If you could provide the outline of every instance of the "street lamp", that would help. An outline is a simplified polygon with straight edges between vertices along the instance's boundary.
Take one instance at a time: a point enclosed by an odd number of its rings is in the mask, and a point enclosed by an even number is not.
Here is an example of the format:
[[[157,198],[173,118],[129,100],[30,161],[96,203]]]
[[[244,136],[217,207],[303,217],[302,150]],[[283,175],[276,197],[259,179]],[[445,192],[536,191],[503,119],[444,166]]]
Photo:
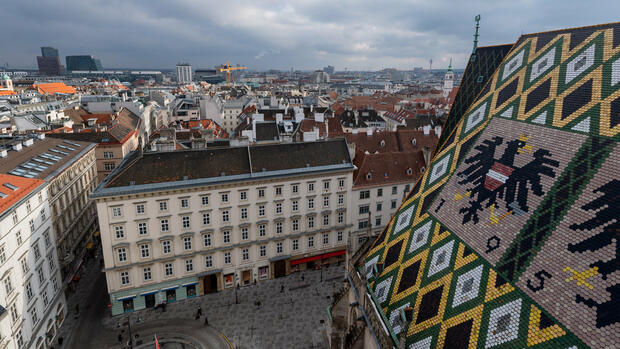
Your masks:
[[[126,325],[128,326],[128,331],[129,339],[128,343],[130,348],[133,349],[133,338],[131,330],[131,314],[128,314],[127,321]],[[140,323],[141,322],[141,318],[138,316],[136,323]],[[118,329],[121,325],[120,322],[117,322],[117,327]],[[125,325],[125,324],[126,323],[122,324]]]

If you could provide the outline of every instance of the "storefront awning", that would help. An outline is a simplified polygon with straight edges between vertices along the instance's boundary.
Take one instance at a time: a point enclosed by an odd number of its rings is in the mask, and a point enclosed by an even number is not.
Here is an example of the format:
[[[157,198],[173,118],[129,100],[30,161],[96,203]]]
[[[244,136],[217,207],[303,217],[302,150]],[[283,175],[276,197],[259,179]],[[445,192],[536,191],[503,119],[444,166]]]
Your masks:
[[[290,255],[283,255],[279,256],[273,257],[269,259],[270,262],[274,262],[276,261],[283,260],[287,259],[291,257]]]
[[[196,285],[199,283],[197,282],[192,282],[188,283],[182,284],[183,287],[192,286],[192,285]]]
[[[131,299],[136,298],[136,294],[122,297],[118,297],[117,300],[117,301],[121,301]]]
[[[173,285],[175,286],[171,286],[164,288],[162,288],[162,292],[163,291],[173,290],[179,288],[179,285]]]
[[[313,261],[318,260],[326,259],[332,257],[343,255],[345,255],[346,251],[347,250],[339,250],[341,251],[336,251],[314,256],[308,257],[303,258],[291,261],[290,264],[292,266],[299,264]]]
[[[140,292],[140,296],[144,296],[154,294],[156,294],[160,291],[156,290],[151,290],[153,291],[148,291],[141,293]]]

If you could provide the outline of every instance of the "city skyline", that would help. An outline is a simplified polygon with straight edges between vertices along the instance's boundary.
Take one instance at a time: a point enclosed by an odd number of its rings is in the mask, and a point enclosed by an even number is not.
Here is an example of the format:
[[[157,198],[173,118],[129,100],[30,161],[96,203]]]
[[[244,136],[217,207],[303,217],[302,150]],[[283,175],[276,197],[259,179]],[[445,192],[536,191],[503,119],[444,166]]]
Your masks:
[[[429,60],[433,59],[433,68],[445,69],[451,57],[455,68],[463,68],[472,46],[475,14],[482,16],[479,42],[481,46],[510,43],[523,32],[533,32],[572,26],[580,26],[615,21],[613,7],[620,8],[617,3],[591,8],[588,4],[571,2],[558,9],[555,3],[539,4],[529,1],[488,5],[483,3],[451,4],[447,12],[445,3],[381,4],[354,2],[332,4],[320,1],[312,4],[285,4],[276,1],[265,4],[242,3],[213,5],[189,1],[173,4],[154,1],[147,8],[135,2],[96,4],[67,1],[60,7],[57,2],[43,2],[35,4],[9,3],[0,16],[8,29],[10,51],[5,53],[1,64],[10,68],[36,69],[36,57],[41,46],[51,46],[59,49],[62,63],[65,56],[85,54],[100,58],[106,68],[135,67],[150,69],[172,68],[180,61],[187,61],[195,68],[209,68],[229,60],[246,66],[251,70],[289,69],[312,70],[331,64],[338,70],[379,70],[385,68],[410,69],[414,67],[429,68]],[[133,15],[120,17],[117,13],[128,13]]]

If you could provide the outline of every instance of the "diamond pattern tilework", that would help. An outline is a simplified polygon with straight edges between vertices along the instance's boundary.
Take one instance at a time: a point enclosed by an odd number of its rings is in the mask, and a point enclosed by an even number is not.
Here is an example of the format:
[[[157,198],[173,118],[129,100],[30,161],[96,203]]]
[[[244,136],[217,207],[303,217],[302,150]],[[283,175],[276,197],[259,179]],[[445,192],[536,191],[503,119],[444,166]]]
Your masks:
[[[368,254],[368,260],[380,256],[379,264],[389,255],[398,257],[392,268],[372,277],[369,283],[389,281],[383,310],[386,315],[408,302],[414,309],[414,318],[406,333],[406,347],[575,348],[618,346],[620,329],[620,289],[618,283],[617,204],[620,200],[620,146],[620,23],[523,35],[486,78],[484,86],[466,92],[463,83],[459,92],[470,96],[457,115],[450,117],[447,124],[452,131],[445,134],[426,174],[394,217],[416,204],[415,215],[401,233],[382,235]],[[398,253],[387,253],[398,244]]]

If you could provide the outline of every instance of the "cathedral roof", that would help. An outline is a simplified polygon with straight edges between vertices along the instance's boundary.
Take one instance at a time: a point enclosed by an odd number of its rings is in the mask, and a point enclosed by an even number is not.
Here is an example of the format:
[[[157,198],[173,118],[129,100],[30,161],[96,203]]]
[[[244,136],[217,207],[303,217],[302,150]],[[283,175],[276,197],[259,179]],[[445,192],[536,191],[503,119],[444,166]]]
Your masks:
[[[405,331],[406,347],[451,348],[461,347],[510,348],[578,348],[615,346],[620,332],[620,286],[617,238],[619,229],[620,196],[620,144],[620,23],[524,35],[513,45],[477,48],[470,60],[437,151],[428,168],[358,266],[359,272],[366,275],[371,296],[395,344],[399,342],[401,330]],[[413,320],[401,328],[399,320],[400,309],[413,307]]]

